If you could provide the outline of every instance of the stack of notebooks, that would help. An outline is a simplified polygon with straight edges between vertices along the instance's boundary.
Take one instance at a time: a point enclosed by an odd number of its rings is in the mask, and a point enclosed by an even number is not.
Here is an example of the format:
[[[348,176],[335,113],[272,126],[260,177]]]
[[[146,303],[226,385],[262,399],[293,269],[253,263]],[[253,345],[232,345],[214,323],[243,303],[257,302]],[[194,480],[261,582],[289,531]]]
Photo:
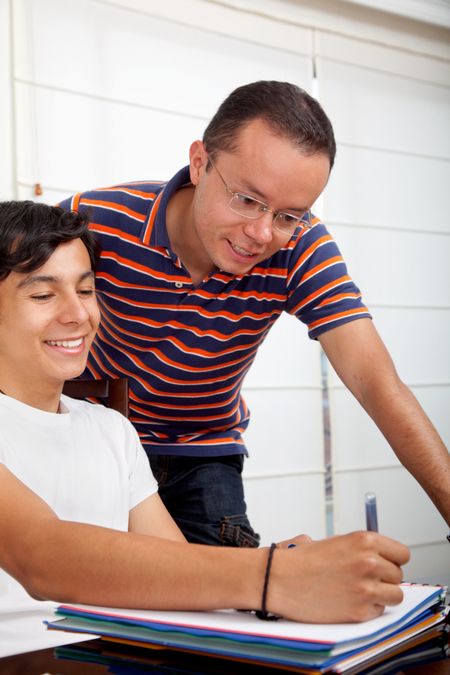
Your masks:
[[[443,587],[403,584],[404,600],[399,606],[386,609],[381,616],[366,622],[351,624],[307,624],[281,620],[274,622],[261,622],[253,614],[229,610],[206,612],[179,612],[133,610],[77,605],[62,605],[57,610],[57,618],[47,625],[52,629],[94,634],[124,644],[183,651],[234,660],[251,664],[309,674],[322,673],[356,673],[393,656],[431,642],[444,634],[447,612],[444,606],[445,591]]]

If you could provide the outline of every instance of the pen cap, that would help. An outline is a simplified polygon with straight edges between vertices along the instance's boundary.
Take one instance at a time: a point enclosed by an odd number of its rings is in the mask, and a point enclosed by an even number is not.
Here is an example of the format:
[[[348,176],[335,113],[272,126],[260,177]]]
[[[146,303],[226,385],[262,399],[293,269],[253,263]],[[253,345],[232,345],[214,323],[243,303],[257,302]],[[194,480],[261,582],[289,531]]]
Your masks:
[[[377,510],[376,497],[373,492],[369,492],[365,494],[366,526],[367,530],[377,532],[378,530],[378,523]]]

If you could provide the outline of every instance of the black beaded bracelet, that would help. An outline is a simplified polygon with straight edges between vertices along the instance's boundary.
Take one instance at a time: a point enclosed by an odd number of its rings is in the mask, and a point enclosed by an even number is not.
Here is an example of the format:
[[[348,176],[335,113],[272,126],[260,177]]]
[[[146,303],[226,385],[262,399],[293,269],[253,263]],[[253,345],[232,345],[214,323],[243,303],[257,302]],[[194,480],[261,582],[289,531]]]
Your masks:
[[[265,573],[262,596],[261,606],[261,610],[257,610],[255,614],[259,619],[268,621],[272,620],[276,620],[280,617],[267,611],[266,604],[267,600],[267,596],[270,574],[274,552],[277,546],[276,543],[272,543],[270,547],[267,562]]]

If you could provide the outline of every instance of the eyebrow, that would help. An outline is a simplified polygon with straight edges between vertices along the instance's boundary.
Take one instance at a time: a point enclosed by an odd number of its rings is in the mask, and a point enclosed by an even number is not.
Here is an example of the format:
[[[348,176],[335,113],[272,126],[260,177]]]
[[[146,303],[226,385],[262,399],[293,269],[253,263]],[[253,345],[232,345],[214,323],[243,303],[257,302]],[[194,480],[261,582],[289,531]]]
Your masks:
[[[58,283],[62,280],[60,277],[51,275],[36,275],[32,276],[29,276],[23,280],[18,284],[17,288],[25,288],[35,284],[44,283]],[[81,282],[86,279],[95,277],[94,271],[90,270],[80,275],[77,282]]]
[[[244,191],[247,190],[256,195],[267,205],[267,200],[264,194],[262,193],[254,186],[246,180],[242,181],[242,185],[245,186]],[[304,213],[309,210],[309,207],[287,207],[275,210],[278,212],[284,212],[282,213],[288,212],[297,211],[303,214]],[[241,190],[236,190],[237,192],[241,192]]]

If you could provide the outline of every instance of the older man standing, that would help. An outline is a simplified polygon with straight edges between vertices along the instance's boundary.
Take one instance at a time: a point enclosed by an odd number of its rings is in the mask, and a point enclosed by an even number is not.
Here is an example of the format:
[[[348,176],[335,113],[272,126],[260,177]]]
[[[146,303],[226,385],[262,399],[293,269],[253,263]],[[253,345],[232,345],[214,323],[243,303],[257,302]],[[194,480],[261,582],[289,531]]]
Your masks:
[[[161,497],[189,541],[242,546],[258,545],[258,538],[247,519],[241,476],[245,447],[241,436],[250,419],[241,391],[242,382],[271,326],[283,310],[295,315],[307,325],[310,338],[318,339],[339,376],[380,428],[401,461],[419,481],[450,524],[450,455],[414,397],[400,380],[331,236],[309,209],[325,187],[334,161],[335,143],[331,124],[318,102],[293,84],[261,81],[237,88],[222,104],[203,135],[190,147],[190,164],[166,183],[147,182],[126,184],[76,195],[61,206],[89,211],[103,249],[97,279],[103,321],[88,363],[90,376],[128,376],[131,390],[131,419],[137,429],[159,483]]]

